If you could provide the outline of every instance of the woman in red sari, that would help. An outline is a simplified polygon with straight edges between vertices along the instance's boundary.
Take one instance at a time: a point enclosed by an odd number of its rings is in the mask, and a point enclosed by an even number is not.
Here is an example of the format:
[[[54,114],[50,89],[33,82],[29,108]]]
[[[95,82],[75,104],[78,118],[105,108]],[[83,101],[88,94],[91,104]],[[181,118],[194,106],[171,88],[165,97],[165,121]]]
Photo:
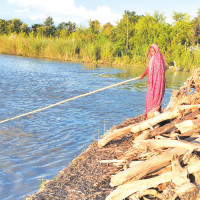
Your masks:
[[[147,58],[149,59],[149,62],[146,70],[140,77],[141,80],[146,74],[148,78],[148,84],[146,96],[145,107],[145,117],[152,117],[161,112],[161,106],[165,91],[166,85],[165,73],[166,69],[166,65],[164,56],[161,53],[159,49],[157,44],[152,44],[154,45],[151,45],[147,54]]]

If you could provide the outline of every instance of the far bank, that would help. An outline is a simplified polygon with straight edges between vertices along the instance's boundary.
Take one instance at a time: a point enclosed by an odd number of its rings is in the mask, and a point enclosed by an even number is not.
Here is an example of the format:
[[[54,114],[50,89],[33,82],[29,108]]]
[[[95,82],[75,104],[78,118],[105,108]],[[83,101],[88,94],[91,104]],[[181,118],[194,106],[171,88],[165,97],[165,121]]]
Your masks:
[[[87,63],[93,66],[107,66],[115,68],[127,69],[134,68],[146,68],[148,62],[146,57],[146,53],[148,50],[141,52],[137,52],[133,49],[129,54],[125,55],[113,55],[113,45],[111,41],[106,41],[101,43],[95,42],[82,42],[77,40],[57,38],[35,37],[24,37],[17,35],[12,35],[10,36],[4,35],[0,37],[0,54],[16,55],[26,57],[47,59],[72,62],[76,62]],[[184,53],[180,53],[174,52],[173,57],[169,52],[164,52],[166,58],[167,66],[172,68],[172,70],[185,71],[192,71],[200,66],[200,59],[198,59],[200,55],[200,51],[197,47],[195,50],[188,50]]]

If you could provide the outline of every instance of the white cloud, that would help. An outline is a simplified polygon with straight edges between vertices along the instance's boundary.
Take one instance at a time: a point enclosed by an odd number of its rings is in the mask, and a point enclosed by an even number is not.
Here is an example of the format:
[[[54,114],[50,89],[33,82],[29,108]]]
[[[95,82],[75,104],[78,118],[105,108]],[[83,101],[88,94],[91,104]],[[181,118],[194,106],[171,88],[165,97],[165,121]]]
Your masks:
[[[29,18],[34,21],[41,20],[42,18],[43,22],[45,20],[47,16],[45,15],[30,15]]]
[[[39,9],[41,13],[41,11],[47,16],[52,16],[57,22],[59,19],[62,21],[67,18],[71,19],[75,19],[73,20],[69,20],[77,23],[78,22],[89,20],[89,19],[94,20],[99,20],[101,24],[102,23],[110,22],[114,23],[115,22],[121,18],[121,15],[112,12],[108,6],[101,6],[99,7],[95,10],[87,10],[85,7],[81,6],[76,6],[75,4],[75,0],[24,0],[9,0],[11,3],[19,5],[23,7],[31,9],[32,8],[35,10]],[[37,15],[34,14],[30,17],[33,19],[37,19]],[[40,18],[41,20],[41,16],[38,16],[38,20]]]
[[[27,13],[31,11],[27,8],[24,9],[18,10],[16,10],[16,12],[21,13]]]

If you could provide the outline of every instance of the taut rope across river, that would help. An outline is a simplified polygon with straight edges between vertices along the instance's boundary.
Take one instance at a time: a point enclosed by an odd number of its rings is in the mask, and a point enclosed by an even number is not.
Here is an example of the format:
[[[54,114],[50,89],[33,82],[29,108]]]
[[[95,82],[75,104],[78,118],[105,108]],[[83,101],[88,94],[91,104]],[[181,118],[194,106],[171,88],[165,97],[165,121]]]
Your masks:
[[[0,124],[16,119],[32,114],[45,110],[49,108],[51,108],[69,101],[76,99],[96,93],[113,87],[127,83],[135,80],[139,79],[139,77],[135,77],[137,78],[134,78],[121,82],[108,86],[102,88],[86,93],[70,98],[50,105],[42,108],[31,111],[17,116],[10,118],[0,121]]]

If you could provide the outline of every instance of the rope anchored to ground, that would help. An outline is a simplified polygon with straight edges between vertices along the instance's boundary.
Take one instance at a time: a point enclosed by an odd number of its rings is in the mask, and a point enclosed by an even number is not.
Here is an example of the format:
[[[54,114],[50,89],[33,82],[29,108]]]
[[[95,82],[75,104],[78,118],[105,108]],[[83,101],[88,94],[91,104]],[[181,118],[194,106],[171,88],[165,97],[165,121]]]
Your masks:
[[[26,116],[32,114],[48,109],[70,101],[76,99],[90,95],[107,89],[120,85],[133,81],[139,79],[139,77],[138,77],[131,79],[121,82],[108,86],[102,88],[86,93],[70,98],[56,103],[54,104],[52,104],[48,106],[46,106],[42,108],[31,111],[14,117],[10,118],[0,121],[0,124],[13,120]]]

